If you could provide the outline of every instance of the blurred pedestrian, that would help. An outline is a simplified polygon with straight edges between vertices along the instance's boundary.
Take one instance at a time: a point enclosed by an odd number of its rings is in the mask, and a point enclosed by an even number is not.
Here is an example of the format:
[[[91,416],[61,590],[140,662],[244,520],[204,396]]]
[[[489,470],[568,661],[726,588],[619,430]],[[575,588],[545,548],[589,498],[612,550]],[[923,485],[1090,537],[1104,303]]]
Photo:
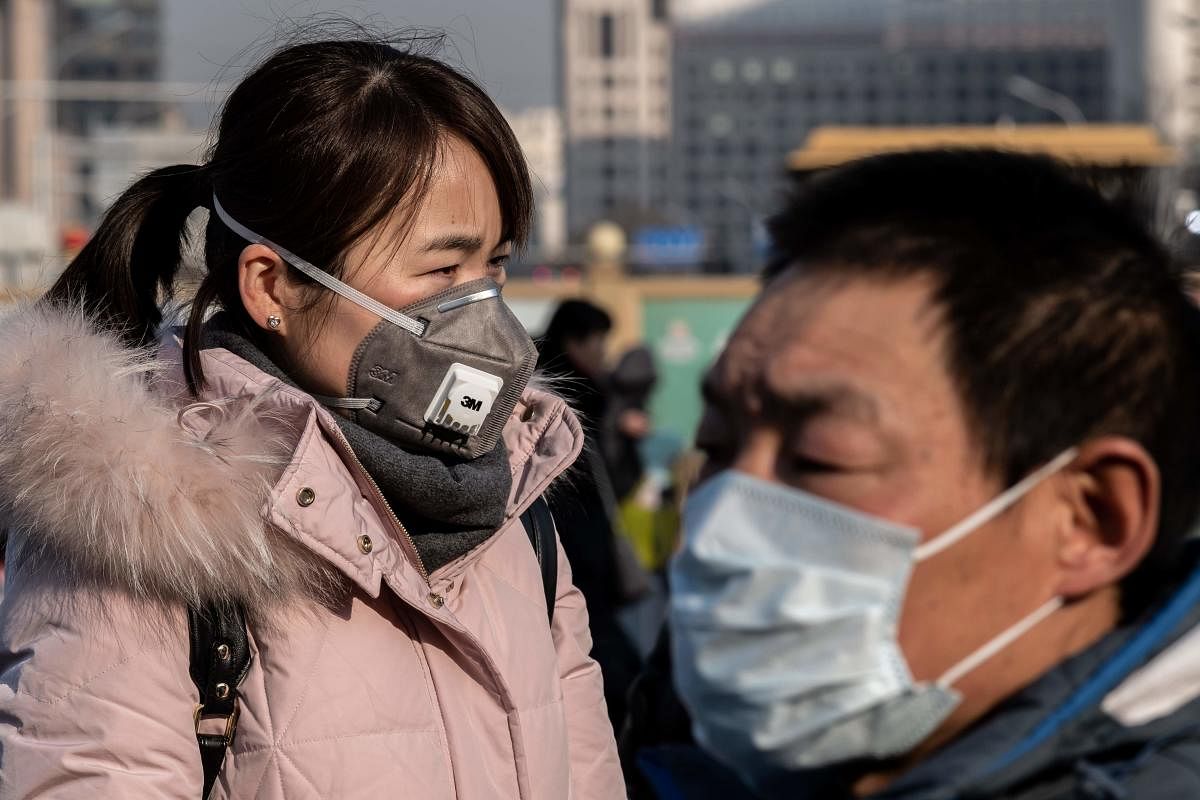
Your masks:
[[[618,622],[618,611],[645,589],[630,547],[616,537],[618,502],[601,441],[613,402],[605,366],[605,352],[613,321],[606,311],[585,300],[566,300],[558,306],[539,341],[539,371],[579,414],[585,433],[585,451],[569,476],[547,496],[563,535],[561,543],[570,563],[575,582],[586,599],[593,640],[592,656],[600,664],[604,678],[605,696],[612,721],[617,725],[625,716],[625,694],[642,666],[637,650]]]
[[[9,532],[8,584],[0,614],[0,797],[174,797],[224,797],[617,798],[625,795],[583,604],[538,497],[583,446],[578,425],[560,399],[525,387],[537,357],[533,344],[499,296],[510,252],[527,238],[532,210],[530,179],[518,144],[499,110],[473,81],[414,47],[364,40],[307,42],[279,50],[246,76],[229,96],[207,161],[153,170],[117,198],[92,239],[38,305],[6,317],[0,331],[0,503]],[[171,297],[190,214],[206,208],[205,274],[185,327],[158,338],[161,299]]]
[[[1144,227],[1051,161],[994,152],[924,152],[875,158],[814,178],[773,222],[777,256],[761,293],[705,381],[706,412],[696,440],[708,455],[705,480],[687,499],[684,545],[671,570],[671,670],[700,748],[664,742],[641,750],[641,765],[660,797],[870,798],[1133,798],[1153,800],[1200,796],[1200,557],[1188,538],[1200,501],[1200,353],[1196,317],[1168,254]]]
[[[625,501],[641,482],[646,472],[640,446],[652,431],[648,408],[651,395],[657,383],[658,375],[652,352],[647,346],[638,346],[624,352],[607,378],[612,398],[602,423],[601,445],[612,481],[614,493],[619,503]]]

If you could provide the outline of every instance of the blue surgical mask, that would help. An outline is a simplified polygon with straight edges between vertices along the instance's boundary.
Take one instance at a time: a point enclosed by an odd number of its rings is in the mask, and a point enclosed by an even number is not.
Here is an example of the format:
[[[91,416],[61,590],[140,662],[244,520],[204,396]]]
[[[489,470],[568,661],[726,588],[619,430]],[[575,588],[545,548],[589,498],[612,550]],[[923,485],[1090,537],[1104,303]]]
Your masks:
[[[802,492],[729,470],[712,478],[690,497],[684,510],[684,544],[671,565],[670,615],[675,682],[701,746],[740,774],[753,787],[778,775],[862,759],[883,759],[907,753],[931,735],[962,700],[953,684],[1062,606],[1061,597],[1050,600],[931,682],[916,683],[898,642],[898,622],[912,568],[977,530],[1075,457],[1075,449],[1066,451],[947,531],[922,544],[920,531]]]

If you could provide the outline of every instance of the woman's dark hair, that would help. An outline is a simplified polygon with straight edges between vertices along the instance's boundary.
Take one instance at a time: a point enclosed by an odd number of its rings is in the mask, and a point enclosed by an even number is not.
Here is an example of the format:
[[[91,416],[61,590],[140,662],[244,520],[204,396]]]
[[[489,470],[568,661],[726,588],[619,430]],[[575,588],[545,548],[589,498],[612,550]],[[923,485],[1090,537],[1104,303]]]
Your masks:
[[[579,341],[597,333],[608,333],[612,327],[612,317],[603,309],[587,301],[578,299],[569,299],[559,304],[538,343],[539,355],[538,369],[554,370],[565,366],[565,346],[568,341]]]
[[[417,42],[403,49],[383,41],[310,41],[280,49],[245,77],[228,97],[220,117],[216,139],[204,164],[166,167],[146,174],[116,200],[92,237],[44,298],[51,302],[79,303],[103,323],[118,329],[131,347],[150,343],[162,319],[160,303],[172,297],[187,233],[187,218],[198,207],[210,208],[214,191],[229,214],[246,226],[338,276],[345,270],[343,255],[359,239],[398,211],[406,224],[425,195],[445,137],[458,137],[476,149],[491,173],[501,206],[503,240],[523,245],[530,229],[533,203],[530,178],[518,142],[498,108],[476,83],[451,67],[415,50]],[[205,237],[206,273],[195,294],[184,340],[185,372],[193,393],[205,382],[199,356],[203,320],[214,303],[233,316],[249,335],[260,341],[261,330],[246,314],[238,292],[237,258],[247,244],[211,214]]]

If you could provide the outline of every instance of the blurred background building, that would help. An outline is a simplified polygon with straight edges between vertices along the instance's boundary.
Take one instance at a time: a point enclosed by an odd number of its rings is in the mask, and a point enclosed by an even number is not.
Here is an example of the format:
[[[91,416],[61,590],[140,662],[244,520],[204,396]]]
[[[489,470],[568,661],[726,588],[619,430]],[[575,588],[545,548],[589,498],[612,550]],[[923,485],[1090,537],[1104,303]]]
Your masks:
[[[673,26],[671,192],[680,223],[699,226],[708,236],[707,267],[722,271],[757,270],[766,244],[760,223],[785,185],[785,156],[820,125],[1015,125],[1043,122],[1070,124],[1144,120],[1146,112],[1144,96],[1143,20],[1139,3],[1122,0],[856,0],[742,2],[727,10],[709,0],[693,10],[681,0]]]
[[[557,8],[559,23],[558,65],[560,101],[564,116],[567,228],[569,235],[579,243],[590,226],[605,218],[632,227],[655,219],[667,203],[669,148],[671,129],[671,82],[670,29],[667,0],[559,0]]]
[[[1182,220],[1198,208],[1194,163],[1200,160],[1200,0],[513,0],[505,13],[540,20],[542,41],[508,43],[505,57],[515,62],[545,53],[546,100],[515,105],[508,115],[534,173],[539,209],[534,239],[514,274],[554,279],[584,271],[587,234],[598,222],[616,222],[627,238],[626,267],[635,273],[754,273],[767,249],[764,220],[790,182],[788,154],[803,146],[814,130],[828,126],[897,127],[1149,124],[1179,150],[1180,165],[1159,175],[1171,214]],[[207,81],[167,81],[168,41],[188,42],[188,31],[173,30],[202,12],[182,0],[0,0],[0,202],[43,221],[37,228],[48,236],[43,284],[91,231],[110,199],[139,172],[161,164],[201,158],[206,122],[225,90],[215,77],[231,80],[255,55],[235,63],[196,52]],[[488,12],[486,0],[430,2],[426,20],[447,25]],[[357,1],[347,12],[404,24],[388,3]],[[242,0],[239,21],[279,16],[267,0]],[[220,35],[231,40],[226,54],[236,53],[253,40],[232,42],[239,27],[232,16]],[[495,59],[473,70],[491,90],[489,75],[509,73]],[[311,0],[298,12],[342,10],[338,0]],[[479,43],[490,35],[482,26],[471,33]]]
[[[25,282],[46,283],[63,263],[63,257],[83,244],[109,202],[138,173],[163,164],[196,159],[204,134],[185,128],[178,108],[189,101],[183,92],[162,82],[163,12],[161,0],[7,0],[0,4],[0,49],[4,90],[0,107],[0,184],[3,188],[3,208],[21,209],[22,218],[37,219],[45,251],[43,269],[21,271]],[[22,237],[26,254],[32,237]]]
[[[519,112],[506,114],[507,119],[524,151],[532,177],[536,202],[536,217],[529,249],[537,258],[554,260],[566,257],[567,231],[566,205],[564,194],[565,180],[562,113],[558,107],[535,107]]]

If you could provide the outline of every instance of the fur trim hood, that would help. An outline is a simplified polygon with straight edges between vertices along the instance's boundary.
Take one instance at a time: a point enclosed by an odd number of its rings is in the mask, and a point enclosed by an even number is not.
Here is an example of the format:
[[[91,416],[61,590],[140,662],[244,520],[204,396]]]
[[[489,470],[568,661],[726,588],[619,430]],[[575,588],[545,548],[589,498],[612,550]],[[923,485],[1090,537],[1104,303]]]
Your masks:
[[[156,359],[151,352],[126,348],[112,332],[99,332],[84,312],[40,307],[21,309],[0,321],[0,525],[9,531],[9,558],[27,569],[56,571],[67,580],[124,587],[138,598],[198,605],[206,601],[236,601],[257,609],[277,598],[319,594],[330,585],[332,571],[262,519],[262,503],[286,463],[290,440],[287,420],[265,412],[263,396],[228,399],[207,430],[190,423],[189,416],[213,409],[213,404],[188,404],[177,366]]]
[[[125,347],[113,332],[98,331],[94,321],[80,310],[31,306],[0,317],[0,527],[9,531],[9,560],[27,570],[48,570],[65,579],[123,588],[140,599],[198,605],[208,602],[239,602],[249,609],[268,608],[298,597],[328,600],[346,580],[337,568],[264,518],[273,488],[284,472],[315,403],[298,419],[295,403],[276,402],[271,390],[194,402],[185,390],[177,347],[165,357]]]

